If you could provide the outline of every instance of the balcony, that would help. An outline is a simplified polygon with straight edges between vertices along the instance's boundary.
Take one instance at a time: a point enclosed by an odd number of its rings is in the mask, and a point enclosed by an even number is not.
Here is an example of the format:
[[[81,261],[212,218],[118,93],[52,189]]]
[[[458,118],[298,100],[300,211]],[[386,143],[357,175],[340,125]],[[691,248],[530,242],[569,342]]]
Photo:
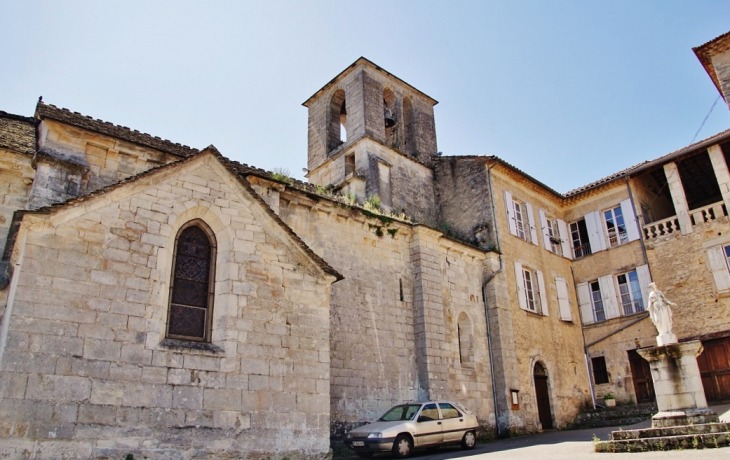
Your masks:
[[[690,211],[690,220],[693,227],[711,222],[721,217],[728,216],[727,208],[722,201],[699,208]],[[643,226],[644,239],[648,241],[656,239],[662,236],[680,232],[679,222],[677,216],[673,216],[662,220],[648,224]]]

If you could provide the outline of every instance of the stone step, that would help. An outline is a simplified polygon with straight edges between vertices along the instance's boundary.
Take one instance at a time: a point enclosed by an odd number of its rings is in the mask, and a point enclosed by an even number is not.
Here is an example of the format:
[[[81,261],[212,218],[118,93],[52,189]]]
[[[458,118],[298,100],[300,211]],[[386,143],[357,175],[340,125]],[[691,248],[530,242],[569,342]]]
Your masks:
[[[716,433],[692,434],[677,436],[654,437],[643,439],[627,439],[621,440],[599,441],[594,444],[594,448],[596,452],[632,452],[655,451],[713,448],[724,447],[730,445],[730,432]]]
[[[682,426],[658,428],[650,428],[635,430],[617,431],[611,432],[611,440],[618,440],[643,439],[651,438],[706,434],[723,433],[730,432],[730,423],[712,423],[708,424],[702,424]]]

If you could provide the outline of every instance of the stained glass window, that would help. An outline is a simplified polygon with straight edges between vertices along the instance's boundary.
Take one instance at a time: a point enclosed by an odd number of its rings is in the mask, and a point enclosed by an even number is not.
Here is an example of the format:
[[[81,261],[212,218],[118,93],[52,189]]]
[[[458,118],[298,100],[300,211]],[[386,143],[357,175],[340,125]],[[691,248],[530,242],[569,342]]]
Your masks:
[[[176,250],[170,300],[168,327],[168,336],[174,338],[201,341],[208,340],[208,334],[212,299],[210,287],[211,279],[211,265],[214,258],[214,247],[205,231],[197,225],[192,225],[182,230],[178,237],[176,244]]]

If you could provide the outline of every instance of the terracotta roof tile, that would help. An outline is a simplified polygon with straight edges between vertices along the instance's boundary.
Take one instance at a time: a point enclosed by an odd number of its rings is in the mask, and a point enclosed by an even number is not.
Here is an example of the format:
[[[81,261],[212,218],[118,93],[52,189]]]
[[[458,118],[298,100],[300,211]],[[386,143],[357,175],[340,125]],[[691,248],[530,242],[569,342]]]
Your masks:
[[[53,105],[39,102],[36,108],[36,118],[42,119],[46,118],[112,137],[127,141],[139,145],[155,149],[159,151],[181,157],[186,157],[196,154],[198,150],[187,146],[134,130],[108,122],[83,115],[77,112],[72,112],[64,108],[59,108]]]
[[[25,117],[0,111],[0,148],[5,148],[14,151],[29,155],[33,155],[36,151],[36,131],[37,121],[33,118]]]

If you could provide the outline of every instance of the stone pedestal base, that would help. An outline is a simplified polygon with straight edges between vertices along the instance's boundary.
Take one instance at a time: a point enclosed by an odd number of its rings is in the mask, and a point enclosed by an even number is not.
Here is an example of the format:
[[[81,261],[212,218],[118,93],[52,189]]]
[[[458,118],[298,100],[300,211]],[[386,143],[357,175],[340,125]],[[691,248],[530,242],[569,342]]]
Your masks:
[[[712,423],[719,423],[719,418],[718,414],[710,409],[706,408],[704,409],[692,409],[672,411],[659,412],[652,417],[652,427],[657,428],[676,427],[680,426],[705,424]]]
[[[669,333],[667,334],[663,334],[659,335],[656,337],[657,345],[660,347],[673,344],[677,344],[678,340],[675,334]]]
[[[717,422],[717,413],[712,420],[705,418],[711,416],[707,403],[696,358],[703,350],[701,342],[693,341],[637,350],[639,354],[649,362],[651,370],[659,413],[653,419],[653,426],[658,427],[685,425],[699,423]],[[657,340],[667,339],[668,334],[657,337]]]

